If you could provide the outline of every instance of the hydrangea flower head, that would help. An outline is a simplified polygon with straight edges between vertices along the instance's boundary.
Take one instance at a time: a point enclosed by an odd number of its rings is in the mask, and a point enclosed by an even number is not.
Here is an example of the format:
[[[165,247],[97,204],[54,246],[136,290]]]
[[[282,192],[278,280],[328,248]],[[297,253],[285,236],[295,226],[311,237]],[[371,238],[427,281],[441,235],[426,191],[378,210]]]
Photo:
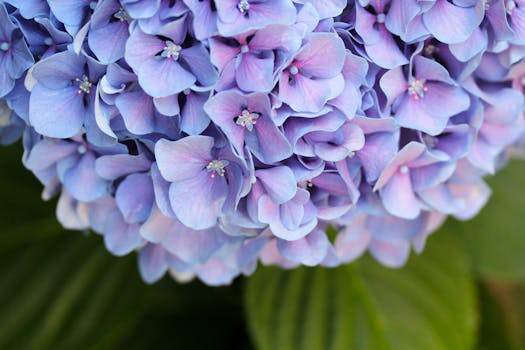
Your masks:
[[[450,215],[463,220],[474,217],[487,201],[491,191],[482,179],[502,167],[512,148],[524,142],[525,33],[522,25],[525,1],[418,0],[177,0],[26,1],[0,0],[0,144],[13,143],[23,134],[24,164],[43,183],[45,200],[58,195],[57,217],[66,228],[92,230],[102,236],[107,249],[118,257],[137,250],[140,273],[149,284],[168,273],[181,282],[195,277],[211,285],[229,284],[239,274],[251,275],[259,263],[292,268],[300,265],[332,267],[355,260],[367,251],[385,266],[397,267],[406,263],[412,249],[420,253],[428,236]],[[329,226],[339,231],[335,237],[327,236]]]

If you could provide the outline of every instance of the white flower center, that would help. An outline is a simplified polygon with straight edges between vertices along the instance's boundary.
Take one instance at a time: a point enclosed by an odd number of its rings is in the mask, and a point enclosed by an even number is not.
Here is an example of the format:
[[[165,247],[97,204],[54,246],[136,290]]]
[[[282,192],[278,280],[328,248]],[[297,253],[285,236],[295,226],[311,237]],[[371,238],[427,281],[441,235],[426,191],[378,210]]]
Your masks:
[[[163,50],[161,56],[165,58],[171,58],[175,61],[177,61],[180,55],[180,50],[181,52],[182,47],[176,44],[171,41],[166,41],[165,43],[166,45]]]
[[[87,93],[85,94],[90,94],[92,86],[94,85],[89,81],[89,78],[85,75],[84,74],[82,78],[76,78],[75,81],[76,82],[79,84],[79,88],[77,92],[78,94]]]
[[[425,94],[425,92],[429,90],[424,86],[425,80],[423,79],[415,79],[409,84],[408,89],[408,93],[412,96],[417,100],[421,98],[424,98]]]
[[[243,110],[241,114],[236,117],[236,124],[241,126],[244,127],[250,131],[253,131],[253,126],[257,123],[256,119],[260,118],[260,114],[248,111],[247,109]]]
[[[404,165],[402,166],[401,166],[399,170],[402,174],[406,174],[409,170],[408,166]]]
[[[250,8],[250,5],[248,1],[246,0],[240,0],[238,4],[237,5],[238,10],[243,14],[246,14]]]
[[[229,165],[229,161],[225,160],[211,160],[206,167],[206,170],[211,173],[211,177],[214,178],[217,174],[222,177],[226,176],[225,175],[225,167]]]

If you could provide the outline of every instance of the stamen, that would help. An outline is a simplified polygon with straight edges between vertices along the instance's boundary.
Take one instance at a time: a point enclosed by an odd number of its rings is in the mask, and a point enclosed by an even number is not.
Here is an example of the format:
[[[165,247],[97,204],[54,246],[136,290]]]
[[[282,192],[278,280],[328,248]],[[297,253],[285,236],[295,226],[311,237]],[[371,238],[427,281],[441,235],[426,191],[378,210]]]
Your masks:
[[[425,92],[429,90],[424,85],[425,81],[424,79],[420,80],[421,79],[415,79],[409,84],[408,88],[408,91],[410,95],[411,95],[417,100],[421,98],[424,98],[425,94]]]
[[[77,92],[78,94],[87,93],[85,94],[90,94],[93,84],[89,81],[89,78],[85,75],[83,75],[82,79],[78,78],[75,79],[75,82],[79,83],[79,88]]]
[[[130,19],[130,17],[126,10],[124,8],[120,8],[119,11],[112,16],[122,22],[128,22]]]
[[[248,1],[246,0],[240,0],[237,6],[238,10],[243,14],[247,14],[248,10],[250,9],[250,5]]]
[[[217,174],[222,177],[226,176],[225,175],[225,170],[224,168],[229,165],[229,161],[225,160],[211,160],[206,167],[206,171],[211,172],[211,178],[214,178]]]
[[[244,127],[250,131],[253,131],[253,126],[257,123],[256,119],[260,118],[260,114],[258,113],[251,112],[245,109],[246,110],[243,110],[241,114],[236,117],[236,124],[241,126]]]
[[[242,45],[240,49],[241,51],[241,53],[247,53],[249,50],[249,48],[247,44],[243,44],[245,45]]]
[[[166,41],[165,43],[166,45],[163,50],[161,56],[165,58],[173,58],[174,61],[177,61],[180,55],[180,50],[181,52],[182,47],[176,44],[171,41]]]

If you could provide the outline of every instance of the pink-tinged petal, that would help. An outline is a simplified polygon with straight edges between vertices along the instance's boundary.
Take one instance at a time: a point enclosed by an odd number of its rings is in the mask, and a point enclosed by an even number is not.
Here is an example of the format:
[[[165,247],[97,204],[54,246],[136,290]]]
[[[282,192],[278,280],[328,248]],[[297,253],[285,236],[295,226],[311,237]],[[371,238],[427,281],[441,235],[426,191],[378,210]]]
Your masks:
[[[300,52],[295,57],[295,64],[299,70],[317,78],[331,78],[337,75],[342,71],[346,55],[345,48],[341,39],[335,33],[312,33],[307,37],[307,42]]]
[[[139,69],[142,64],[147,60],[153,57],[165,47],[165,43],[155,36],[145,34],[138,27],[130,36],[126,43],[125,52],[125,58],[127,63],[135,70]]]
[[[180,112],[180,108],[178,100],[179,95],[175,94],[170,96],[154,98],[153,101],[156,110],[160,113],[166,116],[170,116],[170,117],[178,115]]]
[[[510,19],[510,24],[515,34],[514,38],[510,41],[516,44],[521,45],[525,44],[525,9],[517,7],[512,12]]]
[[[393,175],[385,185],[380,189],[380,193],[384,207],[390,213],[395,216],[407,219],[415,219],[420,214],[421,208],[421,204],[414,194],[409,173],[402,173],[399,171],[394,175]]]
[[[486,204],[491,194],[491,189],[483,180],[479,179],[476,181],[452,181],[449,185],[449,189],[453,197],[463,199],[463,211],[454,213],[455,217],[461,220],[467,220],[472,218],[479,213],[479,212]]]
[[[169,58],[151,57],[142,64],[140,66],[137,72],[139,82],[141,86],[147,94],[153,97],[164,97],[178,93],[190,87],[196,82],[196,78],[194,75],[187,71],[178,63]]]
[[[390,69],[406,64],[409,62],[407,58],[399,48],[392,36],[383,25],[380,25],[379,32],[381,39],[377,42],[373,44],[365,44],[365,49],[367,54],[372,60],[376,64],[383,68]]]
[[[204,169],[211,159],[211,150],[214,144],[214,138],[207,136],[196,135],[186,137],[176,141],[168,141],[164,139],[159,140],[155,146],[155,155],[160,172],[165,179],[171,182],[179,181],[194,177]]]
[[[455,162],[436,162],[436,163],[411,169],[411,178],[413,189],[417,191],[428,188],[435,187],[442,183],[446,181],[451,177],[455,170]]]
[[[407,163],[412,160],[416,159],[420,156],[425,152],[426,148],[422,143],[416,142],[411,142],[406,145],[399,151],[394,159],[390,163],[382,172],[380,177],[374,187],[374,191],[378,190],[385,186],[388,181],[397,173],[402,165]]]
[[[387,71],[381,78],[379,83],[382,90],[385,94],[387,98],[387,105],[391,106],[394,101],[407,91],[408,82],[403,71],[401,67],[397,67]]]
[[[338,235],[334,244],[337,256],[344,262],[349,262],[354,260],[361,256],[367,249],[372,237],[366,227],[366,221],[367,215],[361,214],[353,219],[352,223],[344,228]]]
[[[326,256],[330,243],[324,232],[319,230],[314,230],[306,236],[300,239],[293,241],[277,240],[278,249],[284,258],[295,262],[299,262],[307,266],[315,266],[322,262]]]
[[[297,191],[297,186],[295,176],[289,167],[285,166],[280,166],[271,168],[256,170],[255,175],[262,184],[265,190],[276,204],[282,204],[292,199],[295,195]]]
[[[154,109],[152,98],[139,90],[139,91],[123,93],[118,96],[115,101],[115,104],[122,116],[127,129],[131,132],[137,135],[142,135],[150,133],[155,130]]]
[[[152,209],[151,214],[147,220],[141,225],[140,232],[141,236],[146,240],[153,243],[159,243],[163,241],[166,235],[174,224],[175,219],[164,215],[155,204]]]
[[[252,50],[281,50],[295,52],[300,49],[302,39],[296,28],[285,25],[272,25],[255,32],[254,37],[250,40],[249,47]]]
[[[321,19],[330,18],[335,17],[340,15],[347,4],[347,0],[307,0],[303,2],[305,2],[308,4],[313,4]]]
[[[210,59],[213,64],[221,71],[225,68],[226,64],[233,60],[241,52],[239,46],[233,46],[227,45],[220,40],[214,38],[210,38],[209,42],[210,50]]]
[[[172,208],[179,220],[186,226],[195,230],[200,230],[210,228],[216,225],[228,192],[228,186],[223,176],[216,176],[212,178],[210,172],[203,170],[193,176],[171,184],[169,192]],[[189,192],[188,189],[194,189]]]
[[[410,242],[405,240],[401,241],[393,241],[393,242],[375,239],[371,240],[369,250],[374,257],[376,259],[384,265],[390,267],[394,268],[403,266],[408,259],[410,252]]]
[[[363,40],[366,45],[372,45],[377,43],[381,41],[381,35],[378,30],[378,28],[380,25],[377,21],[377,17],[366,10],[360,5],[356,3],[356,9],[355,30]]]
[[[265,58],[260,58],[253,54],[247,53],[249,54],[243,54],[240,58],[240,62],[236,68],[236,81],[240,89],[249,92],[257,91],[262,92],[268,92],[272,90],[274,86],[273,76],[274,66],[274,58],[272,54]]]
[[[60,138],[68,138],[77,134],[81,130],[85,117],[84,95],[78,93],[78,87],[72,86],[63,89],[53,90],[47,88],[38,83],[32,90],[29,103],[29,117],[30,123],[35,129],[39,133],[46,136]]]
[[[327,101],[338,96],[344,88],[344,80],[341,74],[331,79],[322,79],[316,80],[307,78],[299,74],[295,75],[292,83],[289,82],[290,72],[283,73],[279,82],[279,98],[297,112],[318,112],[323,108]]]
[[[416,79],[422,79],[429,80],[438,81],[446,83],[450,85],[455,85],[454,81],[450,76],[448,71],[440,64],[433,60],[417,55],[419,56],[415,56],[413,61],[415,68],[415,73],[414,75]]]
[[[468,8],[457,6],[445,0],[436,0],[434,6],[423,15],[423,20],[426,27],[439,41],[449,44],[453,44],[463,42],[468,38],[479,25],[483,19],[484,15],[483,9],[479,10],[479,6]]]

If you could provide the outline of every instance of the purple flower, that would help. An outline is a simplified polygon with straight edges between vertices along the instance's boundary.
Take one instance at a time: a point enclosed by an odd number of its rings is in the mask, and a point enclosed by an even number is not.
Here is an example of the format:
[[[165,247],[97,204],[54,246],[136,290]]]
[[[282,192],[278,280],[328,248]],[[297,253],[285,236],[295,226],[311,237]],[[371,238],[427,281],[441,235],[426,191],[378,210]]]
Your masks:
[[[343,68],[345,57],[345,49],[341,40],[334,33],[312,33],[306,39],[305,43],[299,52],[295,55],[282,74],[279,80],[279,98],[294,110],[300,112],[317,112],[321,110],[328,100],[332,99],[341,94],[344,88],[344,80],[341,73]]]
[[[273,113],[271,109],[270,102],[267,96],[261,93],[256,93],[244,95],[234,91],[226,91],[219,93],[213,97],[204,105],[204,109],[214,123],[221,128],[228,138],[237,154],[242,157],[244,152],[244,145],[261,161],[267,164],[270,164],[281,161],[291,156],[292,152],[291,146],[282,133],[274,123],[272,117]]]
[[[419,130],[434,136],[442,132],[446,126],[449,118],[467,109],[470,103],[468,95],[452,80],[444,67],[433,61],[420,56],[415,56],[413,60],[413,72],[409,72],[407,79],[402,67],[395,68],[384,74],[380,81],[381,88],[387,97],[387,107],[390,107],[398,124],[403,127]]]
[[[129,29],[128,29],[130,18],[129,14],[123,9],[117,0],[108,0],[98,6],[91,19],[91,23],[88,36],[88,43],[90,48],[97,57],[100,62],[104,64],[108,64],[116,61],[123,57],[125,52],[125,45],[129,35]]]
[[[425,207],[421,201],[417,198],[416,191],[438,185],[448,179],[454,170],[454,163],[448,162],[448,157],[438,157],[434,154],[428,153],[424,145],[416,142],[411,142],[401,149],[397,155],[382,172],[374,187],[374,191],[379,191],[381,198],[386,210],[393,215],[407,219],[415,219]]]
[[[165,179],[170,182],[169,196],[172,209],[179,220],[185,225],[193,229],[204,229],[212,227],[217,224],[218,217],[223,215],[227,202],[233,202],[234,208],[245,181],[242,167],[224,150],[213,150],[214,140],[211,136],[189,136],[176,141],[158,140],[155,149],[155,153],[160,172]],[[197,190],[189,192],[188,187]]]
[[[210,54],[212,63],[220,69],[222,81],[233,75],[235,81],[229,84],[235,84],[241,89],[248,92],[268,92],[272,90],[275,84],[277,70],[290,55],[298,50],[301,45],[301,38],[298,31],[294,27],[281,25],[273,25],[257,31],[253,33],[249,32],[238,36],[233,43],[232,39],[218,38],[210,38]]]
[[[162,28],[155,36],[146,34],[139,28],[135,28],[126,44],[126,60],[137,75],[139,83],[146,93],[153,97],[164,97],[181,92],[198,82],[204,86],[212,85],[216,79],[216,72],[208,58],[208,54],[201,43],[184,49],[182,45],[186,32],[186,21],[184,17]]]
[[[96,85],[104,69],[98,63],[82,54],[78,55],[70,51],[66,51],[51,56],[35,65],[31,77],[36,80],[36,84],[32,87],[29,104],[29,112],[30,122],[37,132],[49,137],[66,138],[76,135],[81,129],[92,110],[94,103]]]

